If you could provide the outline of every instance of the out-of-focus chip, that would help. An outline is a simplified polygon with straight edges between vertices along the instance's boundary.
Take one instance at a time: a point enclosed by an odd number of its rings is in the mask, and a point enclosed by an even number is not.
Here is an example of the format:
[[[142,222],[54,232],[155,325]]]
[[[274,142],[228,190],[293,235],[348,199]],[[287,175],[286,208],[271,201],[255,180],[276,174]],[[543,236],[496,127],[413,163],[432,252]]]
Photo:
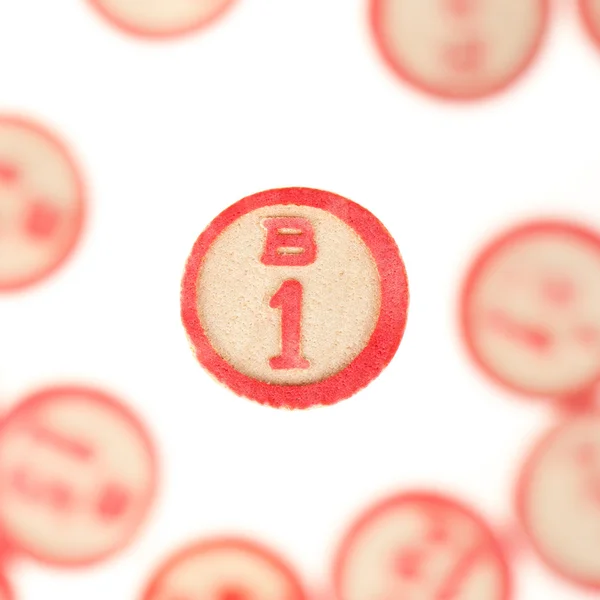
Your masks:
[[[514,391],[533,396],[566,397],[584,392],[591,388],[600,377],[600,237],[594,232],[574,224],[556,221],[529,223],[515,228],[494,241],[481,253],[470,270],[463,291],[461,303],[463,334],[471,354],[479,366],[493,379]]]
[[[90,0],[100,13],[118,28],[134,35],[153,38],[169,38],[188,34],[207,25],[221,15],[235,0],[148,0],[141,2],[137,0]]]
[[[344,540],[338,553],[334,574],[338,600],[394,600],[408,598],[415,600],[506,600],[511,597],[511,583],[509,569],[503,552],[484,520],[470,509],[449,498],[434,493],[405,493],[388,499],[371,509],[358,520]]]
[[[142,596],[142,600],[305,600],[306,596],[300,581],[290,567],[279,557],[271,551],[248,540],[228,538],[203,541],[188,547],[177,553],[158,569]]]
[[[522,472],[517,492],[518,512],[525,531],[545,563],[556,572],[572,582],[594,589],[600,589],[600,473],[600,412],[588,412],[568,419],[555,428],[540,441],[528,459]]]
[[[490,95],[507,87],[530,65],[540,46],[547,24],[548,0],[372,0],[372,24],[379,48],[395,72],[413,85],[430,94],[447,99],[470,100]]]
[[[93,563],[111,555],[129,543],[146,516],[155,491],[156,467],[155,451],[142,425],[121,403],[99,391],[78,387],[57,387],[43,390],[29,397],[6,415],[0,425],[0,524],[9,545],[14,552],[28,555],[42,562],[64,566],[74,566]]]
[[[0,116],[0,291],[8,291],[29,286],[49,275],[68,257],[80,235],[84,210],[84,197],[83,186],[77,166],[69,151],[54,135],[37,124],[19,118]]]

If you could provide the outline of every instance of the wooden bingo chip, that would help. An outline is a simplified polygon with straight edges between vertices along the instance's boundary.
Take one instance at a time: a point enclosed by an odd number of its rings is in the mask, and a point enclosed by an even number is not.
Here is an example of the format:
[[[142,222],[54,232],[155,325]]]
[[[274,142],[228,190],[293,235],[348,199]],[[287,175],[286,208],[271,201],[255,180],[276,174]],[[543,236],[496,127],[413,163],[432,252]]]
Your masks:
[[[81,231],[84,208],[83,187],[77,167],[69,151],[54,135],[38,125],[22,119],[0,115],[0,291],[12,290],[28,286],[42,279],[59,267],[72,251]]]
[[[109,21],[120,29],[134,35],[153,38],[162,38],[175,37],[193,32],[205,26],[221,15],[235,0],[153,0],[140,2],[139,0],[90,0],[99,12]]]
[[[156,461],[153,447],[145,431],[135,417],[117,401],[103,393],[90,389],[74,387],[57,387],[43,390],[29,397],[6,416],[0,425],[0,524],[11,552],[27,555],[44,563],[60,566],[73,566],[89,564],[105,558],[119,550],[129,542],[146,516],[155,491],[156,479]]]
[[[182,287],[182,319],[199,361],[219,380],[239,394],[276,407],[300,408],[333,403],[350,396],[374,379],[394,356],[402,337],[407,317],[408,287],[404,266],[395,242],[380,222],[363,207],[331,193],[301,187],[263,192],[242,200],[220,214],[197,240],[187,264]]]
[[[600,0],[579,0],[579,5],[582,18],[585,26],[595,43],[600,47]]]
[[[530,65],[541,44],[548,20],[548,0],[372,0],[372,25],[380,51],[396,73],[411,84],[430,94],[447,99],[470,100],[490,95],[507,87]]]
[[[529,457],[521,475],[517,493],[518,512],[524,529],[540,556],[551,569],[571,581],[586,587],[600,589],[600,473],[600,412],[593,411],[580,414],[567,419],[545,436]]]
[[[510,575],[506,560],[500,546],[483,520],[471,510],[446,497],[428,493],[409,493],[393,497],[377,505],[359,519],[343,542],[337,556],[334,577],[338,600],[395,600],[401,598],[412,598],[422,600],[506,600],[511,597]]]
[[[461,305],[463,334],[472,356],[490,377],[514,391],[533,396],[566,397],[591,389],[600,377],[600,239],[596,233],[574,224],[556,221],[526,223],[506,233],[491,243],[478,258],[472,267],[463,290]]]
[[[143,600],[307,600],[299,580],[290,567],[280,558],[271,551],[250,541],[238,539],[215,539],[198,543],[181,551],[161,566],[142,595]]]

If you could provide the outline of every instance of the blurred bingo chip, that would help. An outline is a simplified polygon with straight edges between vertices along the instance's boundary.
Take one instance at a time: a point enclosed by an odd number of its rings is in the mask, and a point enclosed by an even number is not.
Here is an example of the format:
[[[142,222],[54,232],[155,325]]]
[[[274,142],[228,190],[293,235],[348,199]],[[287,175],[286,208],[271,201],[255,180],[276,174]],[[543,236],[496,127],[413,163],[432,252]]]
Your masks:
[[[468,274],[461,301],[463,334],[473,358],[492,378],[514,391],[533,396],[564,397],[585,392],[595,384],[600,376],[600,239],[596,233],[574,224],[557,221],[542,221],[525,224],[509,231],[492,242],[479,256]]]
[[[235,0],[153,0],[149,1],[129,0],[90,0],[103,16],[117,27],[131,34],[144,37],[157,38],[168,38],[187,34],[201,28],[218,17],[232,4]]]
[[[469,509],[448,498],[430,493],[407,493],[389,499],[377,505],[360,518],[347,535],[338,553],[334,576],[338,600],[395,600],[409,598],[424,600],[506,600],[511,597],[510,578],[506,560],[498,543],[483,520]]]
[[[532,61],[541,43],[547,22],[548,0],[372,0],[372,25],[380,51],[397,74],[413,85],[430,94],[448,99],[465,100],[480,98],[502,90],[516,79]]]
[[[93,563],[115,553],[128,543],[145,518],[155,491],[156,465],[153,447],[140,423],[122,404],[103,393],[91,389],[74,387],[49,388],[32,395],[5,416],[0,426],[0,523],[11,549],[45,563],[61,566],[75,566]]]
[[[19,118],[0,116],[0,291],[9,291],[29,286],[49,275],[68,257],[80,235],[84,210],[83,185],[75,162],[69,151],[54,135],[38,125]]]
[[[162,565],[142,595],[142,600],[236,600],[305,600],[306,596],[298,579],[287,564],[269,550],[248,541],[239,539],[215,539],[198,543],[181,551]]]
[[[600,589],[600,463],[600,413],[590,412],[566,420],[544,437],[531,454],[521,475],[517,498],[519,515],[524,528],[544,562],[557,573],[575,583],[587,588]]]

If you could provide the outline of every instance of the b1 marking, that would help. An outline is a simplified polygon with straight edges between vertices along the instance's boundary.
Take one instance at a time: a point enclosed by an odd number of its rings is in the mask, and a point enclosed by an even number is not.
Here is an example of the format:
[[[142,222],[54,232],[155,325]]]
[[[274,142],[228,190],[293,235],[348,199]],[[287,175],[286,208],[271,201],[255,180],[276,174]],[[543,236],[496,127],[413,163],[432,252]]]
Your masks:
[[[343,541],[336,559],[334,578],[337,596],[341,600],[394,600],[400,598],[427,600],[508,600],[511,596],[510,575],[505,557],[500,546],[483,520],[469,509],[448,498],[428,493],[407,493],[389,499],[377,505],[360,518]]]
[[[182,319],[199,361],[221,381],[237,393],[273,406],[294,408],[333,403],[350,396],[377,376],[392,358],[401,340],[406,322],[408,303],[408,286],[404,265],[394,241],[379,221],[370,213],[353,202],[327,192],[302,188],[290,188],[259,193],[235,204],[221,214],[197,240],[187,264],[182,289]]]
[[[172,38],[188,34],[202,28],[217,18],[233,4],[235,0],[166,0],[155,0],[141,3],[137,0],[90,0],[93,6],[109,21],[118,28],[130,34],[147,38]]]
[[[71,253],[81,233],[84,210],[84,199],[83,186],[76,164],[70,153],[55,136],[40,126],[24,119],[0,115],[0,291],[10,291],[30,286],[54,272]]]
[[[541,44],[548,23],[548,0],[372,0],[372,25],[379,49],[393,70],[402,78],[418,88],[432,95],[452,100],[471,100],[487,96],[502,90],[512,83],[531,63]]]
[[[554,571],[571,582],[595,590],[600,590],[600,491],[600,413],[592,411],[569,418],[556,427],[539,442],[525,463],[517,490],[518,513],[524,529],[543,561]]]
[[[271,551],[248,540],[231,538],[203,541],[186,548],[176,554],[161,566],[142,595],[142,600],[162,600],[168,598],[174,600],[306,600],[306,596],[298,577],[286,563]]]
[[[72,387],[58,387],[44,390],[28,398],[5,416],[0,426],[0,524],[12,552],[26,554],[42,562],[65,566],[74,566],[92,563],[111,555],[128,543],[145,518],[154,495],[156,482],[156,462],[154,449],[145,431],[134,416],[115,400],[100,392],[86,388]]]
[[[492,242],[479,256],[468,274],[461,299],[461,320],[464,337],[473,358],[492,378],[514,391],[532,396],[559,398],[578,394],[592,388],[600,377],[600,237],[594,232],[574,224],[557,221],[542,221],[524,224],[509,231]]]
[[[262,223],[267,231],[267,236],[261,262],[267,266],[308,266],[316,261],[316,246],[313,227],[308,219],[293,217],[266,218]],[[284,281],[269,303],[270,308],[281,308],[281,354],[268,360],[271,368],[275,370],[308,369],[310,365],[309,361],[302,357],[300,348],[301,340],[302,305],[303,289],[302,284],[294,278]]]

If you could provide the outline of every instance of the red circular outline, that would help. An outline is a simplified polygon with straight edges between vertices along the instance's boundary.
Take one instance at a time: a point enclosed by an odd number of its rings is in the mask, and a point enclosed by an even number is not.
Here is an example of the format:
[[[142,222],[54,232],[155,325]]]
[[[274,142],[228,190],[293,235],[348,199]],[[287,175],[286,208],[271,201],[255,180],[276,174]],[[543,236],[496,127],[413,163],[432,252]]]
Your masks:
[[[532,391],[511,382],[499,375],[485,362],[476,349],[469,324],[468,311],[468,300],[474,286],[488,262],[504,245],[529,234],[546,233],[564,233],[581,238],[596,247],[600,256],[600,235],[582,225],[572,222],[554,219],[532,221],[516,226],[501,234],[483,247],[475,260],[471,265],[461,291],[459,303],[461,336],[469,356],[480,369],[495,383],[503,388],[531,398],[563,398],[576,397],[594,386],[600,379],[600,364],[596,375],[587,383],[574,389],[568,389],[556,394]]]
[[[526,458],[517,480],[516,490],[514,494],[514,502],[521,527],[535,552],[546,566],[563,580],[574,583],[583,588],[592,591],[600,591],[600,577],[595,581],[580,579],[571,575],[548,556],[531,531],[526,514],[526,493],[536,464],[559,435],[571,425],[574,420],[581,418],[581,414],[575,417],[564,419],[559,424],[554,426],[548,431],[536,442]],[[600,420],[600,411],[593,410],[585,414]]]
[[[261,192],[245,198],[232,205],[220,214],[197,239],[186,265],[181,290],[181,318],[199,362],[214,376],[237,394],[274,407],[305,408],[316,405],[330,405],[351,396],[376,378],[389,363],[397,351],[405,330],[409,300],[408,282],[404,265],[395,241],[377,218],[358,204],[332,193],[308,188],[285,188]],[[345,369],[326,379],[306,385],[273,385],[256,380],[239,372],[216,353],[204,332],[197,311],[197,282],[205,254],[223,230],[243,215],[260,207],[278,205],[303,205],[328,211],[349,225],[362,239],[369,249],[376,263],[381,283],[381,307],[378,321],[367,345]]]
[[[550,20],[550,0],[539,0],[541,12],[541,19],[539,31],[530,50],[509,77],[484,91],[466,95],[444,90],[435,85],[426,83],[420,80],[403,66],[388,47],[385,37],[380,25],[381,21],[380,13],[383,3],[390,0],[370,0],[370,21],[372,34],[376,46],[388,67],[407,84],[423,93],[441,100],[461,103],[486,99],[502,93],[524,76],[531,68],[544,43]]]
[[[4,573],[0,573],[0,593],[4,594],[7,600],[14,600],[15,596],[13,589],[7,578]]]
[[[236,549],[262,558],[288,579],[295,593],[291,600],[307,600],[307,595],[299,577],[288,563],[273,551],[260,544],[245,538],[229,537],[215,537],[190,544],[178,551],[165,561],[161,565],[146,586],[141,596],[141,600],[152,600],[165,574],[180,562],[190,557],[225,548]]]
[[[75,209],[73,233],[64,250],[52,263],[29,277],[18,279],[11,283],[4,285],[0,280],[0,292],[8,292],[19,291],[38,283],[48,277],[61,268],[74,251],[81,238],[86,214],[86,197],[85,188],[79,167],[67,145],[53,132],[42,125],[30,119],[15,115],[0,115],[0,126],[5,125],[20,127],[42,138],[51,144],[62,158],[65,159],[74,177],[76,189],[76,205]]]
[[[113,410],[137,431],[143,443],[146,447],[151,467],[152,479],[150,485],[150,491],[141,508],[137,522],[128,528],[128,533],[124,541],[97,555],[83,559],[76,559],[70,560],[54,558],[23,547],[12,538],[6,527],[3,527],[8,552],[25,556],[51,567],[68,568],[88,567],[104,560],[121,551],[127,547],[146,519],[154,501],[158,487],[158,461],[156,448],[148,432],[137,416],[118,400],[104,392],[89,387],[68,385],[46,387],[29,395],[16,406],[3,416],[0,422],[0,443],[5,429],[11,421],[37,409],[40,405],[52,400],[57,396],[74,396],[80,401],[85,401],[98,404]],[[0,485],[0,504],[2,490]]]
[[[389,510],[403,504],[417,502],[438,505],[443,505],[471,520],[487,536],[490,547],[497,557],[501,568],[504,589],[501,597],[505,600],[509,600],[513,595],[513,582],[508,560],[501,543],[494,534],[490,526],[482,516],[466,505],[452,498],[436,492],[418,490],[400,493],[386,498],[369,508],[358,517],[343,538],[334,557],[333,578],[334,587],[338,600],[344,600],[342,592],[342,581],[345,559],[350,549],[354,545],[356,538],[364,528],[369,526],[370,522]]]
[[[584,28],[588,33],[595,44],[600,48],[600,27],[595,22],[590,9],[590,0],[578,0],[578,4],[580,15]]]
[[[148,41],[164,41],[176,39],[190,35],[202,29],[216,21],[234,5],[239,0],[228,0],[214,12],[208,16],[197,20],[188,25],[180,27],[175,27],[171,29],[155,30],[148,30],[126,22],[116,16],[102,4],[102,0],[88,0],[93,9],[99,13],[107,21],[115,28],[132,36]]]

